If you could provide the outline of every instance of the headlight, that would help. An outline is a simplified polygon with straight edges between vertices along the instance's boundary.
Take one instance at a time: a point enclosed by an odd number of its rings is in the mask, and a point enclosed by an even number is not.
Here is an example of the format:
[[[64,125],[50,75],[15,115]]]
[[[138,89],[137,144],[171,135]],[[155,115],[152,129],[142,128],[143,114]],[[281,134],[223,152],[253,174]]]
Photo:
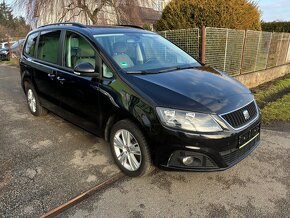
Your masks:
[[[173,109],[157,107],[157,112],[162,123],[166,126],[179,129],[198,132],[217,132],[222,131],[222,129],[219,124],[215,121],[211,115],[207,114],[193,112],[177,110]]]
[[[2,54],[3,54],[7,55],[8,53],[8,51],[4,51],[0,52]]]

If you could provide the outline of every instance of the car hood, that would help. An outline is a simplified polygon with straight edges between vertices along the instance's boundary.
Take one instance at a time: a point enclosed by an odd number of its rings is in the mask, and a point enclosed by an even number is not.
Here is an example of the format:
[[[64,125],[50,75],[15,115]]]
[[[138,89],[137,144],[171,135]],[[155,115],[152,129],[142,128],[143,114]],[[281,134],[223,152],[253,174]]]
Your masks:
[[[227,75],[212,68],[202,66],[196,68],[173,71],[155,74],[139,74],[129,75],[133,81],[132,82],[158,106],[199,112],[214,113],[220,114],[231,111],[243,106],[253,100],[253,96],[247,88],[235,79]]]

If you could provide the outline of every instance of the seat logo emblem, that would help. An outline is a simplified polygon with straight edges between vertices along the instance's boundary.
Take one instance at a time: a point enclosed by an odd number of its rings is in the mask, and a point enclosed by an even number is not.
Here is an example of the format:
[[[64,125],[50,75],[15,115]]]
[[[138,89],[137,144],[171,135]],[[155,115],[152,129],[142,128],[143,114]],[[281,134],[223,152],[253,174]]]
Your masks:
[[[248,110],[244,110],[243,113],[245,120],[248,120],[250,118],[250,114],[249,114]]]

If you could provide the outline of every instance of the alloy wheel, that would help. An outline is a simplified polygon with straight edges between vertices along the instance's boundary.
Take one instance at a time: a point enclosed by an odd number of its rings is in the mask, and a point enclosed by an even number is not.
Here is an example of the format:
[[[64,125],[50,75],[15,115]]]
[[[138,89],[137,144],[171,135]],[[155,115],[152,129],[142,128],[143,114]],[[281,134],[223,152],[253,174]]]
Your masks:
[[[27,93],[28,104],[31,111],[34,113],[36,112],[36,99],[32,90],[30,88]]]
[[[135,138],[128,130],[122,129],[117,131],[114,137],[114,149],[117,159],[121,164],[123,167],[130,171],[134,171],[138,170],[141,164],[142,159],[141,150],[139,144]]]

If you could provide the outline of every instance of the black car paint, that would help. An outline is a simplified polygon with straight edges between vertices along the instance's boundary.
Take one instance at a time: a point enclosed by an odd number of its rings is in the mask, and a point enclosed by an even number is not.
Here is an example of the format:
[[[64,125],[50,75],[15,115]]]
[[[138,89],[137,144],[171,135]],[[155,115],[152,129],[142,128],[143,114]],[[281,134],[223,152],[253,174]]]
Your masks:
[[[145,133],[150,143],[153,160],[156,165],[168,168],[168,161],[172,153],[177,150],[191,151],[188,147],[193,146],[199,148],[198,152],[206,154],[215,161],[219,169],[224,169],[228,167],[222,159],[218,152],[237,147],[238,136],[255,126],[260,124],[260,116],[250,125],[240,130],[234,130],[223,124],[223,131],[215,133],[200,133],[188,132],[169,128],[162,125],[156,113],[156,106],[214,114],[220,114],[234,110],[254,100],[253,94],[239,82],[223,73],[211,68],[200,65],[191,69],[178,70],[156,74],[126,74],[98,44],[92,34],[103,33],[144,32],[148,31],[131,28],[80,28],[72,26],[57,27],[53,26],[38,29],[32,32],[48,30],[62,30],[59,51],[59,62],[55,65],[41,61],[23,54],[20,63],[22,83],[23,89],[25,80],[32,82],[37,91],[42,105],[46,108],[75,124],[93,133],[108,139],[110,128],[117,119],[128,118],[136,122]],[[103,61],[113,70],[114,78],[108,79],[101,77],[84,77],[76,75],[73,71],[63,66],[63,48],[64,34],[66,30],[76,32],[85,38],[93,45]],[[100,67],[96,72],[102,72]]]

